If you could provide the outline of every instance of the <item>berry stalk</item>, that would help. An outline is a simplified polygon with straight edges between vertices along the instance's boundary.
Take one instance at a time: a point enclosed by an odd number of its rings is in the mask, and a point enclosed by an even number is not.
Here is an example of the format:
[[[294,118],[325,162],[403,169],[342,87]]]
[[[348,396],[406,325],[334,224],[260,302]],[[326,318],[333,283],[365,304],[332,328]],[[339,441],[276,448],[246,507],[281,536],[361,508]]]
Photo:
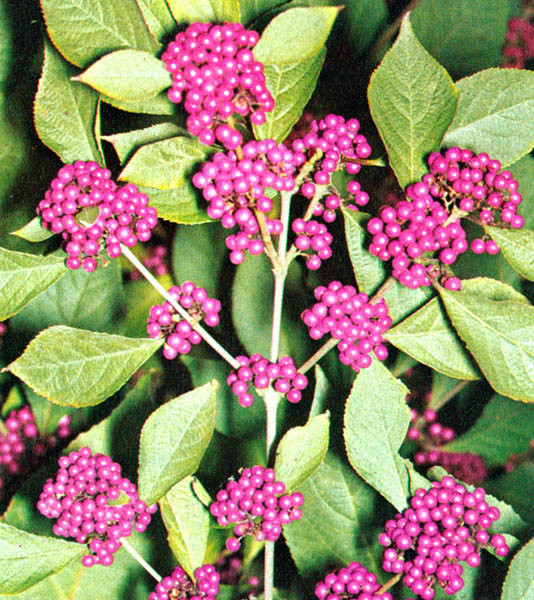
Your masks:
[[[121,538],[120,542],[122,545],[135,560],[155,579],[158,583],[162,581],[162,577],[159,574],[133,547],[126,538]]]

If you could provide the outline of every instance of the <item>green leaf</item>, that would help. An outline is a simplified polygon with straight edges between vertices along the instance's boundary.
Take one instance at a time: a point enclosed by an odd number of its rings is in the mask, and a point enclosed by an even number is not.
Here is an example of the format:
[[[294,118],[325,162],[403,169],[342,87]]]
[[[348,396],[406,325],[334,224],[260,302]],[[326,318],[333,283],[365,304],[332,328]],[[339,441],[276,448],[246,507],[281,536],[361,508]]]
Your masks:
[[[162,405],[146,420],[141,433],[139,465],[139,495],[148,505],[158,501],[169,491],[171,487],[196,470],[212,436],[214,428],[217,382],[213,381],[208,384],[180,396]]]
[[[534,464],[528,461],[519,464],[511,471],[506,473],[497,479],[489,482],[485,484],[488,490],[493,494],[511,505],[520,514],[523,519],[527,520],[530,524],[534,523],[534,506],[532,502],[532,496],[530,492],[534,483]]]
[[[176,125],[169,122],[152,125],[143,129],[134,130],[105,136],[102,136],[102,139],[112,144],[122,165],[139,148],[144,145],[176,136],[180,134],[184,135],[186,132]]]
[[[19,311],[33,299],[44,291],[67,272],[63,259],[55,257],[45,257],[11,251],[0,248],[0,287],[2,294],[0,301],[0,321],[5,320]]]
[[[501,0],[456,0],[444,3],[440,0],[422,0],[412,12],[412,22],[416,35],[428,52],[446,68],[456,79],[486,68],[500,65],[502,61],[502,53],[509,15],[509,3]]]
[[[199,200],[200,195],[194,186],[187,180],[186,182],[174,188],[166,190],[160,190],[155,188],[144,186],[139,186],[140,190],[148,196],[150,200],[150,205],[156,209],[159,218],[167,220],[175,223],[187,225],[194,225],[212,222],[212,220],[207,214],[205,209],[201,208],[207,206],[206,202],[202,199]]]
[[[380,65],[372,75],[368,90],[368,96],[371,113],[388,153],[390,163],[402,188],[418,180],[427,172],[427,167],[424,159],[428,153],[438,148],[442,137],[450,123],[456,108],[456,89],[447,72],[428,54],[415,37],[407,14],[403,21],[398,38],[392,48],[388,51]]]
[[[178,24],[198,22],[209,22],[217,21],[222,22],[226,21],[233,22],[240,22],[240,9],[238,0],[167,0],[174,18]]]
[[[366,529],[366,523],[373,513],[374,493],[351,469],[333,454],[328,453],[320,467],[299,489],[305,498],[302,518],[283,528],[285,538],[294,561],[301,575],[307,577],[326,571],[334,565],[345,565],[364,556],[366,565],[371,568],[367,559],[368,543],[362,538]]]
[[[317,363],[314,368],[315,378],[316,382],[312,404],[309,413],[309,419],[319,416],[323,411],[328,397],[332,390],[332,387],[323,370]]]
[[[126,49],[113,52],[102,57],[74,79],[80,81],[109,97],[122,101],[137,101],[154,97],[171,85],[171,74],[166,70],[162,61],[149,52],[131,49]]]
[[[49,43],[45,43],[44,64],[35,99],[34,112],[35,128],[42,142],[57,154],[64,163],[71,163],[77,160],[94,160],[102,164],[103,160],[98,150],[93,129],[96,113],[98,94],[80,83],[70,80],[76,72],[62,58]]]
[[[453,292],[440,288],[439,291],[449,316],[456,330],[477,362],[484,375],[495,391],[516,400],[534,403],[534,307],[515,301],[497,301],[463,291]]]
[[[87,66],[105,54],[124,48],[133,48],[153,53],[158,50],[159,45],[148,30],[135,0],[115,0],[111,2],[104,0],[40,0],[49,36],[60,53],[73,64],[82,68]]]
[[[388,370],[378,360],[374,359],[371,366],[359,372],[353,385],[346,405],[344,421],[344,439],[349,460],[354,469],[368,484],[372,486],[400,511],[407,507],[406,498],[409,494],[409,483],[408,470],[398,451],[405,438],[410,420],[410,411],[405,400],[408,390],[400,380],[394,378]]]
[[[530,281],[534,281],[534,231],[523,229],[504,229],[497,227],[485,226],[484,229],[498,245],[500,250],[515,271]]]
[[[471,380],[480,379],[480,374],[472,359],[465,349],[445,314],[438,298],[434,298],[417,311],[391,329],[386,332],[385,337],[393,345],[422,363],[449,377]]]
[[[254,58],[264,64],[289,65],[313,58],[321,51],[325,44],[334,22],[340,10],[339,7],[323,7],[295,8],[289,9],[276,16],[268,25],[254,49]]]
[[[163,92],[154,97],[144,100],[128,102],[116,100],[102,95],[101,100],[123,111],[134,113],[141,113],[153,115],[174,115],[176,112],[176,105],[170,102],[166,92]]]
[[[240,0],[241,22],[246,25],[247,25],[254,21],[263,14],[287,3],[287,0]]]
[[[191,138],[179,136],[145,145],[138,149],[126,165],[119,177],[120,181],[125,181],[162,190],[168,190],[183,184],[192,173],[193,169],[205,160],[209,152],[209,148],[197,141]]]
[[[343,213],[347,246],[353,269],[359,290],[367,294],[374,292],[379,285],[385,278],[385,270],[383,261],[369,253],[364,246],[366,241],[366,231],[364,227],[370,216],[368,213],[359,212],[343,209]]]
[[[534,573],[532,569],[532,565],[534,560],[534,537],[514,556],[504,582],[502,593],[501,600],[534,600]]]
[[[274,109],[266,114],[266,122],[262,125],[253,127],[256,139],[274,139],[279,142],[284,140],[291,131],[294,125],[299,119],[315,88],[319,74],[323,65],[326,52],[323,48],[315,55],[308,59],[293,63],[275,64],[266,64],[264,70],[266,84],[275,101]]]
[[[26,132],[20,124],[13,121],[14,113],[18,112],[18,107],[13,105],[13,100],[11,100],[0,91],[0,139],[2,142],[0,145],[0,161],[2,165],[0,172],[0,206],[9,198],[8,194],[15,186],[19,185],[18,177],[22,169],[29,166],[29,152],[31,147],[27,138]],[[0,22],[3,16],[0,12]],[[0,39],[3,36],[0,30]],[[0,71],[3,69],[0,63]]]
[[[21,379],[37,393],[58,404],[82,407],[94,405],[104,401],[119,389],[131,376],[162,344],[162,340],[142,339],[135,339],[59,326],[55,326],[45,330],[32,340],[22,355],[8,366],[8,370]]]
[[[76,558],[80,558],[86,551],[86,546],[54,538],[34,535],[5,524],[0,524],[0,593],[12,595],[19,594],[53,574],[60,571]]]
[[[480,455],[490,467],[502,465],[507,462],[511,454],[519,454],[529,449],[531,441],[534,437],[534,408],[528,404],[519,403],[504,397],[495,395],[485,407],[481,416],[469,430],[458,438],[443,446],[443,450],[453,452],[470,452]]]
[[[192,578],[195,569],[201,566],[206,552],[210,521],[210,514],[206,507],[198,498],[192,486],[194,477],[188,476],[170,489],[160,501],[161,515],[168,533],[167,539],[177,561]],[[200,482],[196,481],[196,486],[200,485]]]
[[[157,40],[161,42],[164,37],[174,32],[176,28],[176,24],[170,13],[166,0],[137,0],[137,4],[150,31]]]
[[[534,146],[534,136],[529,126],[534,118],[534,72],[512,69],[488,69],[456,82],[459,95],[457,112],[445,135],[443,142],[446,146],[459,146],[469,148],[475,152],[487,152],[492,158],[500,160],[503,166],[509,165],[527,154]]]
[[[44,241],[55,235],[55,234],[41,226],[41,217],[35,217],[21,228],[10,233],[29,242],[39,242]]]
[[[277,480],[283,481],[290,492],[304,483],[320,466],[328,450],[329,436],[329,413],[327,412],[309,420],[304,426],[291,428],[284,436],[278,445],[276,453],[276,458],[274,467]]]
[[[503,282],[485,277],[478,277],[463,281],[462,286],[462,291],[475,295],[480,295],[490,300],[499,301],[509,300],[526,304],[530,304],[527,298],[516,290],[511,286]]]
[[[406,287],[395,280],[393,284],[384,295],[389,311],[389,315],[392,319],[394,324],[403,319],[425,304],[433,294],[432,290],[427,287],[421,287],[415,290]]]
[[[340,16],[347,25],[349,42],[357,53],[362,53],[368,47],[387,20],[388,10],[385,0],[352,0],[344,4],[344,8]]]

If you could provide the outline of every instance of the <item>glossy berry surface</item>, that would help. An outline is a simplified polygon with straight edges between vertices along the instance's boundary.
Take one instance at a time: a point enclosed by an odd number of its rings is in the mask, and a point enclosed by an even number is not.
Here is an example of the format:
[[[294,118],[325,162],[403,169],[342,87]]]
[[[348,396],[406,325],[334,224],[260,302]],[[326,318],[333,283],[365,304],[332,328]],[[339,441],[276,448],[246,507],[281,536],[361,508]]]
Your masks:
[[[346,566],[330,573],[320,582],[315,586],[315,596],[321,600],[393,600],[391,594],[387,592],[376,594],[380,587],[375,574],[367,570],[366,567],[355,561]]]

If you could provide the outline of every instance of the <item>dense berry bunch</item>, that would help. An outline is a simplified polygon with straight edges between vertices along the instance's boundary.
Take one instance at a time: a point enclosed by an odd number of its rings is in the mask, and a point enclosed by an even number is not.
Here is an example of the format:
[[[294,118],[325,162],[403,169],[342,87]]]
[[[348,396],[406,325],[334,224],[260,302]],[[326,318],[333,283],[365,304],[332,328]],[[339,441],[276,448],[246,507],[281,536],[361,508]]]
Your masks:
[[[186,128],[204,144],[211,145],[217,140],[228,149],[236,149],[242,142],[242,135],[226,122],[236,114],[241,120],[249,116],[252,123],[260,126],[266,119],[265,113],[274,109],[274,100],[266,85],[262,64],[254,59],[252,51],[260,36],[254,31],[246,30],[240,23],[226,23],[222,25],[206,23],[193,23],[170,43],[161,57],[172,77],[172,85],[167,97],[174,103],[184,102],[184,108],[189,115]]]
[[[235,359],[242,365],[236,370],[231,372],[227,379],[227,383],[237,397],[241,406],[248,407],[253,403],[253,397],[248,388],[250,382],[258,390],[266,389],[273,381],[273,388],[278,392],[286,395],[288,401],[292,403],[298,403],[302,396],[301,391],[306,388],[308,381],[305,375],[298,372],[291,357],[287,356],[281,357],[277,363],[272,363],[259,354],[253,354],[250,358],[243,356],[239,356]]]
[[[361,168],[359,161],[367,159],[371,153],[371,148],[366,139],[359,131],[360,122],[356,119],[345,120],[342,116],[330,114],[323,119],[311,122],[311,132],[293,141],[291,147],[301,162],[311,161],[314,167],[300,187],[300,193],[309,199],[315,195],[317,186],[328,186],[331,182],[332,173],[343,167],[349,175],[357,174]],[[352,197],[350,207],[356,209],[367,204],[369,200],[368,194],[361,190],[360,184],[355,180],[351,180],[347,185],[347,191]],[[301,156],[306,158],[302,161]]]
[[[368,571],[364,566],[357,562],[353,561],[347,566],[328,574],[325,579],[316,585],[315,590],[315,596],[321,600],[393,600],[391,594],[387,593],[375,594],[380,588],[380,584],[377,581],[376,575]]]
[[[325,225],[313,220],[295,219],[292,223],[292,230],[296,235],[295,246],[299,252],[307,256],[306,263],[307,268],[311,270],[316,270],[320,268],[322,260],[326,260],[332,256],[332,251],[330,246],[333,240],[333,236],[328,231]]]
[[[182,318],[167,300],[161,305],[155,305],[151,307],[147,327],[148,334],[152,338],[165,337],[163,352],[165,358],[172,360],[179,354],[186,354],[190,352],[192,345],[199,344],[202,339],[200,335],[189,322]],[[204,321],[206,325],[213,327],[219,324],[219,313],[222,307],[220,301],[209,297],[205,289],[200,287],[196,287],[192,282],[188,281],[179,286],[172,286],[167,293],[185,309],[195,322]]]
[[[41,216],[43,227],[62,235],[64,248],[68,255],[66,265],[72,269],[82,268],[89,273],[97,268],[99,259],[103,260],[104,249],[110,258],[117,258],[121,253],[121,244],[132,248],[138,241],[145,242],[151,238],[151,230],[157,225],[157,215],[155,209],[148,206],[148,197],[139,191],[135,185],[130,183],[119,187],[110,177],[110,171],[101,167],[94,161],[76,161],[61,168],[42,201],[38,205],[37,214]]]
[[[224,526],[235,523],[234,532],[235,537],[230,537],[226,543],[227,549],[231,552],[237,551],[240,547],[240,539],[247,535],[253,535],[256,540],[277,541],[282,531],[282,525],[300,519],[302,515],[300,508],[304,501],[303,495],[297,492],[290,494],[285,494],[286,488],[284,483],[275,480],[274,470],[257,465],[251,468],[242,469],[238,480],[230,479],[225,488],[217,493],[216,500],[210,506],[210,513],[217,518],[218,524]]]
[[[245,250],[254,255],[261,254],[264,249],[256,213],[266,214],[272,210],[273,206],[268,190],[281,191],[291,191],[295,186],[294,172],[297,165],[294,154],[282,144],[278,145],[274,140],[250,141],[243,146],[243,158],[239,159],[234,152],[225,153],[216,153],[211,160],[204,163],[200,171],[193,176],[193,184],[202,191],[204,197],[208,203],[207,213],[211,218],[219,220],[224,228],[229,229],[237,226],[240,231],[227,237],[226,246],[231,250],[230,259],[232,263],[239,264],[243,261]],[[266,228],[271,235],[279,235],[282,231],[281,221],[266,219]]]
[[[151,516],[157,509],[157,505],[147,506],[138,496],[136,486],[128,479],[121,476],[121,467],[108,456],[100,454],[93,455],[88,446],[59,458],[59,469],[54,480],[49,478],[44,486],[37,505],[38,510],[46,517],[57,520],[52,529],[57,536],[74,538],[78,542],[84,544],[89,543],[90,553],[82,558],[83,566],[90,567],[96,564],[107,566],[113,564],[113,555],[121,546],[120,539],[131,535],[133,530],[143,532],[150,522]],[[116,505],[111,504],[122,496],[128,497],[129,501]]]
[[[142,261],[145,267],[148,269],[158,277],[165,275],[169,272],[167,261],[167,248],[161,244],[148,249],[146,257]],[[130,280],[138,280],[141,276],[138,270],[134,270],[129,274]]]
[[[448,594],[454,594],[464,587],[464,582],[462,578],[463,568],[459,563],[465,561],[471,568],[480,565],[480,548],[493,547],[497,556],[505,556],[509,549],[502,535],[490,535],[487,530],[500,516],[499,509],[487,505],[484,488],[477,488],[469,493],[464,486],[456,483],[452,477],[446,476],[439,483],[434,481],[430,490],[418,489],[410,502],[410,507],[386,523],[384,533],[380,534],[379,543],[386,548],[383,554],[383,567],[386,572],[404,573],[404,584],[424,600],[432,600],[435,594],[434,586],[437,582]]]
[[[358,293],[354,287],[348,285],[344,286],[338,281],[333,281],[326,287],[321,285],[315,289],[314,296],[319,301],[310,308],[303,311],[301,317],[303,321],[309,328],[309,334],[312,338],[317,340],[327,334],[341,341],[337,344],[340,359],[343,364],[349,365],[357,372],[362,368],[370,367],[372,351],[379,360],[385,360],[388,355],[383,336],[392,323],[385,300],[381,299],[374,303],[370,303],[367,295],[363,293]]]
[[[505,45],[503,49],[503,65],[508,68],[514,68],[521,69],[525,68],[526,61],[534,58],[534,24],[524,17],[513,17],[509,19]]]
[[[164,577],[156,586],[155,591],[149,594],[148,600],[171,600],[175,599],[184,600],[215,600],[219,590],[219,583],[220,577],[213,565],[207,564],[199,567],[194,571],[194,576],[196,581],[192,581],[181,567],[176,567],[170,576]]]

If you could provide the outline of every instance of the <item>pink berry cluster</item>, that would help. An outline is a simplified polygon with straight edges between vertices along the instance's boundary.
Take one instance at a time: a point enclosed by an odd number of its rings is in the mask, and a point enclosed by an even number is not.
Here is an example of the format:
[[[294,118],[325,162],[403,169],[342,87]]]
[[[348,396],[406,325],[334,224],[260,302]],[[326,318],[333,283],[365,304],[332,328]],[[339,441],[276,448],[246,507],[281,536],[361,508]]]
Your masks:
[[[147,332],[151,338],[166,337],[163,349],[163,354],[167,359],[172,360],[179,354],[186,354],[190,352],[192,345],[199,344],[202,340],[200,335],[189,322],[182,318],[167,300],[161,305],[155,305],[151,307],[147,327]],[[220,301],[209,297],[205,289],[195,286],[191,281],[186,281],[180,286],[173,286],[168,290],[168,294],[187,311],[191,318],[196,322],[204,321],[206,325],[213,327],[219,324],[219,313],[222,307]]]
[[[151,520],[151,516],[157,509],[157,505],[147,506],[138,496],[136,486],[128,479],[121,476],[121,467],[108,456],[98,453],[93,455],[89,447],[83,447],[78,451],[73,451],[59,459],[59,469],[54,480],[49,478],[45,484],[37,505],[39,512],[49,518],[57,520],[52,529],[57,536],[74,538],[79,543],[84,544],[88,543],[90,552],[82,558],[83,566],[90,567],[97,564],[108,566],[113,563],[113,555],[121,546],[121,538],[130,536],[133,530],[143,533]],[[130,501],[115,505],[111,504],[122,496],[128,497]]]
[[[0,435],[0,500],[7,496],[7,487],[13,482],[13,478],[19,479],[28,474],[34,469],[40,465],[47,452],[56,445],[58,439],[65,439],[71,435],[70,426],[71,419],[69,415],[65,415],[60,419],[57,431],[51,436],[40,436],[32,411],[28,405],[10,412],[4,422],[5,433]]]
[[[158,277],[165,275],[169,272],[167,261],[167,248],[163,245],[158,245],[148,249],[146,257],[142,261],[145,267]],[[130,280],[134,281],[140,279],[141,275],[137,270],[133,270],[129,275]]]
[[[455,477],[468,484],[475,484],[483,482],[486,478],[488,473],[487,467],[483,459],[476,454],[468,453],[456,453],[441,450],[441,446],[450,442],[455,438],[455,433],[452,428],[444,426],[436,420],[437,416],[435,410],[427,409],[421,416],[416,410],[412,409],[412,425],[408,431],[407,438],[416,442],[421,448],[414,455],[414,463],[419,466],[439,464]]]
[[[171,600],[175,599],[184,600],[215,600],[219,590],[220,575],[212,564],[206,564],[194,570],[195,581],[192,581],[181,567],[176,567],[169,576],[164,577],[156,586],[155,591],[149,594],[148,600]]]
[[[424,600],[432,600],[435,594],[434,585],[439,584],[447,594],[454,594],[464,587],[462,561],[474,568],[481,563],[480,549],[492,547],[498,556],[505,556],[509,550],[503,535],[490,535],[487,530],[500,516],[500,511],[495,507],[490,507],[485,499],[485,489],[477,488],[470,492],[450,476],[446,476],[439,482],[434,482],[429,490],[418,489],[410,501],[410,506],[385,524],[385,532],[380,534],[379,543],[386,548],[383,554],[383,569],[387,572],[404,573],[403,581],[407,587]]]
[[[369,367],[372,361],[371,352],[373,352],[378,360],[385,360],[388,355],[383,334],[391,327],[392,321],[388,314],[388,307],[383,298],[374,303],[369,302],[369,298],[365,293],[359,292],[351,285],[343,285],[338,281],[333,281],[327,287],[319,286],[314,291],[315,298],[319,301],[310,308],[303,311],[301,317],[308,329],[311,338],[317,340],[328,334],[339,340],[338,347],[340,361],[344,364],[349,365],[357,372],[362,368]]]
[[[301,518],[302,512],[299,507],[304,503],[304,496],[300,493],[285,494],[286,488],[285,483],[275,480],[274,470],[257,465],[250,468],[242,469],[238,480],[230,479],[225,488],[217,493],[216,500],[210,506],[210,513],[217,518],[218,525],[225,526],[235,522],[234,533],[235,537],[229,537],[225,545],[230,552],[238,551],[241,545],[240,539],[247,535],[253,535],[256,540],[277,541],[282,531],[282,525],[292,522]]]
[[[239,404],[244,407],[249,407],[253,402],[253,397],[249,390],[249,382],[258,390],[266,389],[272,384],[274,389],[278,392],[285,395],[288,401],[292,403],[297,403],[301,400],[302,392],[306,387],[308,382],[307,377],[303,374],[298,372],[291,357],[287,356],[280,357],[276,364],[256,353],[249,358],[245,356],[237,356],[236,360],[242,365],[237,369],[232,371],[227,379],[227,383],[238,398]]]
[[[374,255],[385,261],[392,259],[393,276],[406,286],[414,289],[431,285],[432,281],[441,277],[440,283],[450,290],[461,289],[461,281],[452,275],[448,269],[469,247],[460,219],[464,217],[482,226],[487,225],[518,229],[524,225],[523,217],[516,212],[522,199],[517,182],[510,171],[500,171],[501,165],[498,160],[492,160],[486,153],[474,154],[471,150],[455,147],[446,150],[444,154],[433,152],[428,159],[429,173],[422,177],[422,181],[408,186],[406,194],[410,201],[401,201],[395,207],[383,206],[378,217],[370,219],[367,226],[373,237],[369,250]],[[499,250],[497,244],[485,236],[471,241],[471,250],[476,254],[496,254]]]
[[[376,594],[380,587],[375,574],[367,570],[364,566],[354,560],[347,566],[330,573],[320,582],[315,586],[315,596],[321,600],[393,600],[392,596],[388,592]]]
[[[294,172],[297,165],[294,154],[282,144],[278,144],[273,140],[253,141],[245,144],[242,149],[243,158],[238,158],[235,152],[223,153],[216,153],[211,160],[204,163],[201,169],[193,177],[193,185],[202,190],[203,196],[208,203],[207,213],[213,219],[220,220],[223,227],[227,229],[238,227],[238,233],[229,235],[225,243],[230,250],[230,260],[234,265],[243,262],[246,250],[253,255],[261,254],[264,250],[259,224],[255,213],[267,214],[273,209],[273,203],[268,190],[276,192],[292,190],[295,186]],[[281,221],[266,219],[267,230],[272,235],[279,235],[282,231]]]
[[[79,161],[64,165],[58,172],[44,198],[38,205],[37,213],[42,219],[42,225],[54,233],[61,234],[64,241],[63,246],[68,255],[66,262],[67,268],[76,269],[81,268],[90,273],[97,268],[99,259],[103,261],[104,248],[110,258],[117,258],[121,253],[121,244],[132,248],[138,241],[145,242],[151,238],[151,230],[157,225],[157,215],[154,208],[148,206],[148,197],[139,191],[134,184],[129,183],[119,187],[111,178],[110,170],[100,167],[95,161]]]
[[[505,44],[503,50],[503,66],[509,68],[514,68],[521,69],[525,68],[526,61],[534,58],[534,24],[528,19],[524,17],[512,17],[509,21]]]
[[[172,85],[168,93],[169,99],[175,103],[184,102],[184,108],[189,115],[186,123],[188,131],[199,138],[200,143],[211,145],[217,140],[227,149],[236,149],[243,142],[241,133],[227,123],[236,114],[240,120],[250,116],[251,123],[258,125],[265,123],[266,113],[274,109],[274,100],[266,85],[262,64],[254,59],[252,50],[259,40],[258,32],[245,29],[240,23],[213,24],[212,23],[192,23],[185,31],[179,33],[167,47],[161,58],[172,77]]]
[[[320,268],[322,261],[332,257],[332,251],[330,246],[333,240],[333,236],[328,231],[326,225],[314,220],[295,219],[292,223],[291,227],[296,236],[294,244],[300,254],[307,254],[306,267],[310,270],[316,270]]]

